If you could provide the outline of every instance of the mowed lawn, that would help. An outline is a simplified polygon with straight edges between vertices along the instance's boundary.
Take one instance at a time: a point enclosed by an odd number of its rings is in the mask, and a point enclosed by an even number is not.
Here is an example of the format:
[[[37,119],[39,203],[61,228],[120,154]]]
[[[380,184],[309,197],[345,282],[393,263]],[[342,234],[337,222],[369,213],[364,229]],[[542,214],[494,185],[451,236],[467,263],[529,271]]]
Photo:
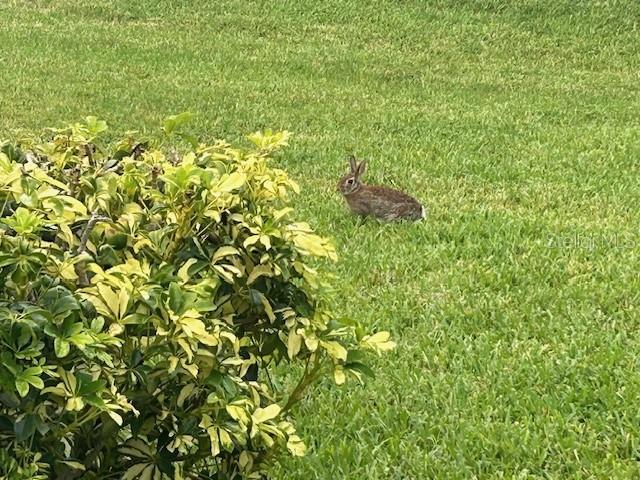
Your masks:
[[[304,188],[294,201],[299,216],[336,240],[340,263],[322,266],[336,286],[331,299],[337,312],[394,333],[398,349],[374,362],[377,377],[361,387],[354,384],[339,389],[325,381],[295,412],[310,449],[306,459],[287,459],[273,470],[274,479],[603,479],[640,478],[640,219],[640,2],[628,1],[336,1],[3,0],[0,4],[0,137],[14,136],[16,128],[35,130],[96,115],[109,121],[114,135],[132,129],[155,130],[163,117],[189,109],[196,115],[192,130],[204,139],[222,138],[242,142],[245,134],[262,128],[287,129],[295,133],[290,147],[276,158]],[[414,225],[357,224],[334,189],[350,151],[369,159],[368,180],[404,188],[423,200],[431,214],[426,222]]]

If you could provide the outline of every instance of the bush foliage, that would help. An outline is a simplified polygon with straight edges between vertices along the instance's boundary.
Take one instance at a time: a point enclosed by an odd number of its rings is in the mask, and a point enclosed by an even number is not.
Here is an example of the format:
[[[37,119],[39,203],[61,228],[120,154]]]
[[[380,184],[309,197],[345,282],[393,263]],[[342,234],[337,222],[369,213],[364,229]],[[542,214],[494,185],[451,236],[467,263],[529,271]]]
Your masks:
[[[211,145],[198,144],[181,130],[185,115],[166,120],[163,140],[153,141],[128,134],[117,143],[99,141],[107,124],[89,116],[85,123],[47,131],[45,136],[0,143],[0,478],[21,479],[70,478],[99,479],[259,478],[266,465],[284,451],[303,456],[306,447],[295,431],[290,408],[303,397],[305,390],[323,375],[331,375],[337,384],[370,373],[363,361],[365,351],[382,352],[394,346],[386,332],[367,335],[355,324],[334,318],[322,303],[321,284],[309,261],[315,257],[336,258],[332,243],[314,234],[308,224],[292,221],[287,196],[298,188],[285,172],[268,165],[272,152],[287,143],[287,132],[250,135],[252,150],[236,149],[221,140]],[[293,382],[281,379],[284,370],[300,374]],[[173,142],[183,146],[180,154],[166,148]],[[276,368],[281,362],[291,362],[290,369]]]

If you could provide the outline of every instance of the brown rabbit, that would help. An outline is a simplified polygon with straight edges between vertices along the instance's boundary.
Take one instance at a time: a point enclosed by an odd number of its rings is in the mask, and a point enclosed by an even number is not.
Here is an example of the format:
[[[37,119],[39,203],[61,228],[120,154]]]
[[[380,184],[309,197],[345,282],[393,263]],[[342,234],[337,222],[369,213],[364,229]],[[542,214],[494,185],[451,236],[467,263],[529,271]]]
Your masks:
[[[425,218],[426,214],[424,207],[414,198],[400,191],[381,186],[370,186],[362,183],[361,178],[366,169],[366,159],[358,163],[352,155],[349,159],[350,172],[341,179],[338,185],[338,189],[344,196],[352,212],[361,216],[372,216],[385,221],[407,220],[416,221]]]

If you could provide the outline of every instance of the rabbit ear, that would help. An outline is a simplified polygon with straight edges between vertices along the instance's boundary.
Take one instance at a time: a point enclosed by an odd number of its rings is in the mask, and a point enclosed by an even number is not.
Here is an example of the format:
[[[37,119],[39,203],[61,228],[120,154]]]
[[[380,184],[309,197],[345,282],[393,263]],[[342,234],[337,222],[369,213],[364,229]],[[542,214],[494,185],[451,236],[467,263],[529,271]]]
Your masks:
[[[354,174],[356,171],[357,167],[356,158],[354,155],[350,155],[349,157],[350,173]]]
[[[367,165],[367,161],[366,160],[362,160],[357,166],[355,171],[355,175],[358,180],[365,173]]]

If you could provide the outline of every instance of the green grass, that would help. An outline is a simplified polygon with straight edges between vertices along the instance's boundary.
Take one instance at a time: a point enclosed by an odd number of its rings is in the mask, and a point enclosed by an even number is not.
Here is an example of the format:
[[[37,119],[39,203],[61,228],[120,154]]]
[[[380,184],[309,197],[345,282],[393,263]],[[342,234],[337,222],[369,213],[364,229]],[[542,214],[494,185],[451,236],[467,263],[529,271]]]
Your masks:
[[[399,349],[376,362],[377,378],[363,387],[331,388],[328,382],[298,409],[302,433],[311,447],[306,459],[288,459],[272,473],[277,479],[640,478],[640,365],[638,168],[640,156],[640,4],[634,1],[575,2],[570,0],[526,1],[305,1],[4,0],[0,5],[0,138],[17,128],[36,130],[93,114],[106,119],[115,131],[155,128],[164,116],[188,109],[197,114],[193,130],[203,138],[241,139],[244,134],[267,126],[296,132],[292,145],[278,160],[304,188],[295,201],[300,215],[334,238],[342,260],[326,269],[336,274],[335,310],[395,334]],[[335,192],[335,181],[346,170],[345,155],[352,150],[369,159],[369,181],[400,186],[423,200],[431,213],[427,223],[412,225],[357,224]]]

